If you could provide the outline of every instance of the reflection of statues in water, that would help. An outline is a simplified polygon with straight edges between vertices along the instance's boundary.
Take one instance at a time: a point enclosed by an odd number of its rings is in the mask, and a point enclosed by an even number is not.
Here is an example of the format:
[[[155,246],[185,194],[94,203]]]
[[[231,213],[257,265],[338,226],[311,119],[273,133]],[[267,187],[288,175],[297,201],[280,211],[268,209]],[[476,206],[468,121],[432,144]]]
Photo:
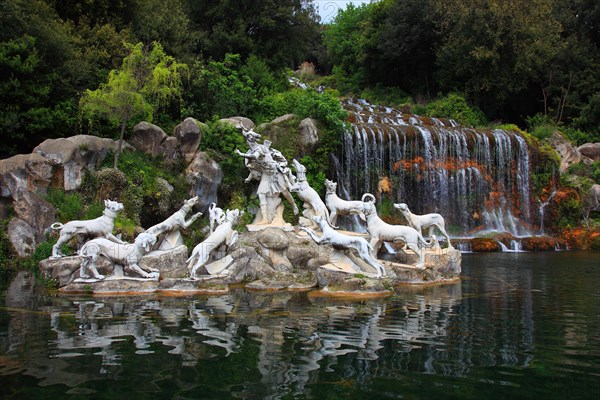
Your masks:
[[[287,165],[287,161],[281,152],[275,149],[270,148],[271,142],[267,139],[262,144],[258,144],[257,140],[260,136],[252,131],[242,132],[250,149],[245,154],[236,148],[236,153],[246,159],[245,163],[251,172],[245,181],[247,182],[259,179],[260,181],[257,193],[260,203],[260,209],[261,217],[257,219],[258,223],[264,224],[268,224],[272,223],[276,215],[276,210],[280,203],[279,195],[282,194],[292,207],[294,214],[298,214],[298,209],[290,192],[295,186],[295,178]]]

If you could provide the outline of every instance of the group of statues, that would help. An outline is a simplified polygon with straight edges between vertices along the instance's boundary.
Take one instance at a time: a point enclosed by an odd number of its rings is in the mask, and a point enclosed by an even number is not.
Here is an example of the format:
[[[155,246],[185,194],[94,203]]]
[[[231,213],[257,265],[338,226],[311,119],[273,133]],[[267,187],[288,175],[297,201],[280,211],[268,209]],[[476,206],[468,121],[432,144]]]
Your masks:
[[[257,191],[260,207],[253,224],[260,227],[278,226],[284,224],[280,194],[289,202],[295,215],[300,213],[291,193],[295,192],[303,202],[303,225],[300,229],[319,245],[328,244],[337,249],[355,254],[375,272],[371,274],[379,278],[386,274],[385,268],[376,256],[384,242],[404,243],[404,249],[411,249],[419,258],[416,268],[424,268],[424,248],[440,247],[434,232],[436,228],[445,236],[449,248],[452,248],[442,215],[437,214],[417,215],[412,213],[405,203],[394,204],[395,208],[403,214],[409,225],[391,225],[381,220],[377,214],[374,195],[366,193],[361,200],[347,201],[337,196],[337,183],[325,179],[326,196],[324,202],[306,180],[306,169],[297,159],[292,162],[296,175],[292,173],[287,161],[281,152],[271,147],[269,139],[259,143],[260,135],[251,130],[243,129],[243,134],[249,149],[245,153],[236,148],[235,153],[243,157],[246,165],[250,172],[244,182],[259,181]],[[102,255],[115,265],[123,266],[124,270],[146,279],[158,279],[160,273],[153,268],[140,266],[139,262],[144,255],[154,250],[169,250],[183,243],[179,230],[189,228],[203,213],[198,212],[186,219],[198,200],[197,196],[185,201],[181,208],[164,221],[147,229],[136,237],[133,243],[126,243],[112,234],[114,222],[118,212],[123,209],[123,204],[105,199],[105,209],[102,216],[92,220],[72,221],[65,224],[55,223],[50,227],[60,231],[57,243],[53,247],[52,258],[62,257],[61,246],[76,236],[89,239],[80,248],[78,255],[83,258],[80,269],[80,278],[104,279],[96,267],[97,258]],[[236,209],[224,211],[213,203],[208,207],[210,231],[206,239],[195,247],[186,262],[190,278],[196,279],[201,268],[206,265],[214,251],[222,246],[232,246],[237,240],[238,234],[234,227],[244,212]],[[357,214],[366,223],[370,241],[361,236],[340,232],[336,224],[338,216]],[[429,241],[425,240],[421,232],[428,228]]]

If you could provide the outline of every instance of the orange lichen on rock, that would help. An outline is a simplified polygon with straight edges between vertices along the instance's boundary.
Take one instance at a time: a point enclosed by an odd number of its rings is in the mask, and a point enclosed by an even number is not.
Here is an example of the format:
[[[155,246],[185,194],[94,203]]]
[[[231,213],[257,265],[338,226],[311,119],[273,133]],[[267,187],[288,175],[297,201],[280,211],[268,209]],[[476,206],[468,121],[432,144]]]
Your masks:
[[[377,188],[378,193],[390,193],[391,191],[391,186],[392,186],[390,178],[386,176],[384,176],[379,180],[378,185],[378,190]]]

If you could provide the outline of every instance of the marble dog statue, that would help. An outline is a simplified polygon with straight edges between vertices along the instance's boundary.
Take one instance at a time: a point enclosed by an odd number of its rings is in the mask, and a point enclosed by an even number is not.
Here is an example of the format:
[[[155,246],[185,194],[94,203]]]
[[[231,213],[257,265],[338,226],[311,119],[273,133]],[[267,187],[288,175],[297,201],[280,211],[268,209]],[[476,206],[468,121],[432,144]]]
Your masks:
[[[339,198],[336,193],[337,183],[326,179],[325,181],[326,193],[325,201],[330,213],[330,224],[335,228],[337,228],[336,224],[338,215],[359,214],[361,219],[365,220],[364,214],[361,211],[363,202],[358,200],[354,201],[349,201]]]
[[[431,247],[431,243],[426,242],[422,235],[418,231],[411,227],[402,225],[392,225],[388,224],[379,218],[375,205],[375,198],[372,194],[368,194],[363,195],[362,210],[366,218],[367,224],[367,230],[371,238],[370,243],[376,256],[384,242],[404,242],[406,246],[419,256],[419,262],[416,267],[422,268],[424,265],[424,256],[423,247]]]
[[[215,228],[223,222],[225,218],[225,214],[223,210],[215,205],[217,204],[213,202],[212,204],[211,202],[208,208],[209,212],[209,216],[210,234],[212,234],[213,233]]]
[[[239,211],[237,208],[233,210],[227,210],[225,214],[225,218],[221,224],[202,242],[195,247],[187,261],[191,279],[197,279],[196,274],[198,269],[206,264],[209,259],[211,253],[222,245],[223,243],[229,246],[233,245],[237,240],[238,236],[238,232],[232,229],[237,222],[241,215],[243,215],[243,211]]]
[[[452,248],[450,238],[445,229],[445,224],[444,219],[440,214],[434,213],[419,215],[413,214],[405,203],[395,203],[394,208],[398,209],[405,217],[409,225],[423,235],[423,229],[429,228],[429,237],[432,237],[436,226],[446,238],[448,244],[448,248]]]
[[[80,275],[83,279],[89,277],[87,270],[92,273],[93,277],[97,279],[104,279],[103,275],[99,274],[95,264],[98,257],[102,255],[108,259],[114,264],[128,266],[144,278],[153,278],[158,277],[158,271],[153,269],[148,271],[143,270],[138,264],[143,255],[150,251],[152,247],[157,241],[156,235],[146,232],[139,234],[133,244],[125,243],[115,243],[105,238],[98,238],[91,240],[84,244],[79,253],[83,258],[80,269]]]
[[[81,235],[89,238],[100,237],[104,237],[115,243],[124,243],[112,234],[114,227],[114,222],[118,212],[124,208],[123,204],[112,200],[104,200],[105,208],[102,216],[91,220],[77,220],[62,224],[58,222],[51,225],[52,229],[60,231],[58,240],[52,249],[52,258],[57,258],[65,255],[59,250],[63,244],[67,242],[76,235]]]
[[[200,212],[196,213],[186,221],[185,219],[188,213],[191,211],[192,207],[198,203],[198,195],[185,201],[182,207],[176,212],[162,222],[147,229],[146,232],[157,236],[161,234],[177,230],[182,228],[186,229],[198,218],[203,215]]]
[[[295,159],[292,161],[296,171],[296,181],[297,187],[291,190],[297,193],[300,198],[304,203],[305,212],[303,213],[305,217],[310,218],[315,215],[322,216],[329,222],[329,212],[326,206],[316,191],[308,183],[306,179],[306,167]]]
[[[385,268],[375,259],[371,245],[362,237],[346,235],[334,230],[329,224],[325,217],[319,216],[313,216],[313,219],[317,224],[323,233],[320,238],[312,229],[304,227],[300,228],[309,234],[309,235],[318,245],[327,244],[331,244],[335,249],[342,250],[348,250],[352,249],[356,250],[360,258],[375,269],[377,278],[385,275]]]

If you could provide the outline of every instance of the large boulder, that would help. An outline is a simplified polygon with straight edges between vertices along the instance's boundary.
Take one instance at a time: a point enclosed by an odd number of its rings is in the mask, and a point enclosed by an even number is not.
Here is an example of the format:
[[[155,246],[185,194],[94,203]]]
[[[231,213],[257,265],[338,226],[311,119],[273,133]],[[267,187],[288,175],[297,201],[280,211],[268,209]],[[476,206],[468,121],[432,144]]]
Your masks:
[[[63,188],[68,191],[77,189],[81,185],[81,181],[86,170],[93,170],[97,165],[103,161],[109,151],[116,151],[118,147],[118,142],[110,139],[87,135],[78,135],[67,138],[48,139],[43,142],[34,149],[33,153],[40,155],[55,164],[62,165],[64,179],[63,184]],[[123,149],[127,148],[128,144],[124,144]]]
[[[161,151],[161,145],[167,137],[166,133],[159,127],[146,121],[143,121],[134,126],[132,136],[128,141],[134,148],[152,156],[155,157],[159,155]]]
[[[35,246],[44,240],[44,234],[46,230],[52,223],[56,221],[56,211],[53,205],[44,200],[33,192],[21,188],[17,190],[13,206],[18,218],[28,224],[34,230],[35,236]]]
[[[560,173],[565,172],[571,165],[576,164],[582,161],[582,156],[578,149],[573,146],[564,136],[557,131],[552,134],[550,141],[551,146],[558,152],[561,161],[559,169]]]
[[[242,129],[242,128],[247,130],[252,129],[254,129],[255,125],[253,121],[247,118],[239,116],[234,116],[236,117],[225,118],[220,120],[221,123],[227,123],[232,125],[236,128],[238,129]]]
[[[161,144],[159,150],[159,154],[162,155],[165,165],[167,166],[176,164],[181,158],[181,154],[179,146],[179,141],[176,137],[168,136]]]
[[[31,154],[17,155],[0,161],[0,192],[2,197],[14,197],[18,189],[22,188],[40,193],[45,193],[47,189],[53,182],[55,168],[53,163],[41,155],[36,153]],[[59,177],[59,182],[62,187],[62,176]]]
[[[186,163],[190,163],[193,159],[196,152],[201,142],[203,128],[205,130],[206,125],[198,123],[194,118],[188,117],[174,129],[174,135],[179,141],[181,151]]]
[[[210,158],[206,152],[197,152],[194,158],[186,170],[186,179],[192,186],[192,191],[199,199],[198,206],[203,212],[207,209],[209,204],[216,201],[217,189],[223,177],[223,173],[221,168],[218,163]]]
[[[600,160],[600,142],[596,142],[598,143],[586,143],[578,147],[577,149],[581,154],[582,155],[591,159],[594,161],[596,161]]]
[[[8,225],[7,232],[8,238],[15,251],[19,257],[27,257],[33,254],[36,247],[35,230],[26,222],[18,218],[12,218]]]
[[[186,261],[188,257],[188,249],[184,244],[167,251],[160,251],[162,250],[153,251],[143,256],[139,263],[141,267],[153,268],[158,270],[161,278],[184,278],[189,275]]]
[[[301,145],[305,148],[311,147],[315,145],[319,140],[318,136],[317,121],[311,118],[305,118],[300,122],[299,127],[299,137]]]

